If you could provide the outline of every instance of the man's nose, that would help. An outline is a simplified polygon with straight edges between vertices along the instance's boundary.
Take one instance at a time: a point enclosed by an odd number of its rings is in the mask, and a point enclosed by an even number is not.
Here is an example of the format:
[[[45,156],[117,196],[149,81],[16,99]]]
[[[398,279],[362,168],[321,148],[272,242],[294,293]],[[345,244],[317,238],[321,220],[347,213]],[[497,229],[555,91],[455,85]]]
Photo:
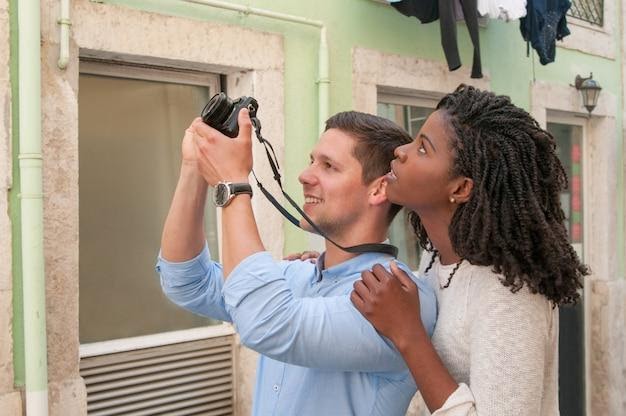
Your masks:
[[[303,170],[298,177],[299,182],[303,185],[307,184],[308,185],[314,184],[315,182],[315,176],[312,169],[312,166],[309,166]]]

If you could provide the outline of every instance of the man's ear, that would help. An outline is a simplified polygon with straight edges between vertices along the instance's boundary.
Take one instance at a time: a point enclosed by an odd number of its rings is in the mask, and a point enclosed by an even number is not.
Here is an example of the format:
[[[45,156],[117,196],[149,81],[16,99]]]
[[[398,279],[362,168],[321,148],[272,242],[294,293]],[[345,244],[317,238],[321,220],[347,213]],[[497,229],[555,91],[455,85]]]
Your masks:
[[[474,183],[472,179],[465,177],[460,177],[455,180],[456,182],[454,186],[452,194],[449,196],[457,203],[466,203],[469,199],[471,195],[473,189]]]
[[[375,205],[379,205],[389,201],[386,196],[386,188],[387,184],[386,180],[384,176],[376,179],[370,184],[369,189],[369,196],[368,200],[370,204]]]

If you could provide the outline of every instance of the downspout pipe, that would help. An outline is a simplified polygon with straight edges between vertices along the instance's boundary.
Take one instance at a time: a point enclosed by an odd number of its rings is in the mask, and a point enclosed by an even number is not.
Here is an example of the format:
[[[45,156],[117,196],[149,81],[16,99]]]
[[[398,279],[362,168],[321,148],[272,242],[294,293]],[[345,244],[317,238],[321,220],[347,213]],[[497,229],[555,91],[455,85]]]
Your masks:
[[[69,61],[69,44],[71,20],[70,19],[70,0],[60,0],[60,17],[57,22],[60,26],[59,53],[59,57],[57,65],[59,69],[66,69]]]
[[[320,136],[325,131],[325,123],[329,116],[329,91],[330,87],[329,64],[329,51],[327,41],[326,27],[321,27],[320,38],[318,61],[318,118],[319,126],[318,131]]]
[[[265,17],[288,22],[312,26],[320,29],[320,37],[318,61],[318,132],[321,134],[324,130],[326,121],[329,115],[329,86],[330,82],[329,73],[329,52],[326,27],[322,21],[314,20],[292,15],[224,2],[217,0],[184,0],[184,2],[204,5],[239,12],[245,15],[253,15]]]
[[[43,248],[43,185],[42,162],[41,121],[41,99],[40,2],[36,0],[19,0],[18,4],[18,42],[19,56],[18,60],[19,92],[19,163],[21,192],[19,196],[21,209],[23,291],[25,366],[26,412],[27,416],[48,416],[47,356],[44,257]]]

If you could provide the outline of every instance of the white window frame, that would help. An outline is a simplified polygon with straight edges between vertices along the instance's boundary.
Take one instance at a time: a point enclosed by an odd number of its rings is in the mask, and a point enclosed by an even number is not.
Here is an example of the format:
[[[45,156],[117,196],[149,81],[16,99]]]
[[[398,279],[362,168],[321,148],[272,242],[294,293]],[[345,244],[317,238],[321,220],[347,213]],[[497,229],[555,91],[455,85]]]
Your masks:
[[[417,93],[414,95],[394,93],[392,92],[386,92],[384,88],[382,89],[379,88],[377,98],[377,103],[393,104],[398,105],[416,106],[426,108],[431,108],[434,110],[440,98],[444,96],[443,92],[440,97],[436,97],[433,95],[426,95]]]
[[[80,74],[86,74],[149,81],[165,82],[206,87],[213,91],[220,91],[220,78],[219,74],[190,70],[186,70],[120,61],[101,60],[90,58],[81,58],[79,69]]]
[[[171,331],[154,334],[89,343],[80,344],[79,348],[80,358],[84,358],[156,347],[185,342],[189,342],[204,339],[235,335],[234,327],[229,323],[223,323],[221,324],[176,331]]]
[[[187,85],[206,87],[211,91],[220,91],[220,75],[214,73],[133,63],[132,62],[104,60],[89,58],[80,58],[79,74],[94,75],[147,81],[166,82]],[[129,351],[203,339],[234,335],[235,331],[230,323],[217,324],[176,331],[170,331],[140,336],[115,339],[90,343],[79,343],[79,358],[84,358]],[[221,242],[221,211],[217,209],[217,239]],[[218,243],[220,258],[222,247]]]

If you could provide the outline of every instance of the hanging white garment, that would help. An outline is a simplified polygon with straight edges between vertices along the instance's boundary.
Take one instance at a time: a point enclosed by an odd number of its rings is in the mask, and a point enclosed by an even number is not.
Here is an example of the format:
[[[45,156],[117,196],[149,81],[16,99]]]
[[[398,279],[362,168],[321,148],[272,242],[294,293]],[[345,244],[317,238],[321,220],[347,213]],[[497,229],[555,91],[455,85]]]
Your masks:
[[[500,19],[506,21],[514,20],[526,16],[526,0],[477,0],[478,13],[482,16],[487,16],[493,19]]]

